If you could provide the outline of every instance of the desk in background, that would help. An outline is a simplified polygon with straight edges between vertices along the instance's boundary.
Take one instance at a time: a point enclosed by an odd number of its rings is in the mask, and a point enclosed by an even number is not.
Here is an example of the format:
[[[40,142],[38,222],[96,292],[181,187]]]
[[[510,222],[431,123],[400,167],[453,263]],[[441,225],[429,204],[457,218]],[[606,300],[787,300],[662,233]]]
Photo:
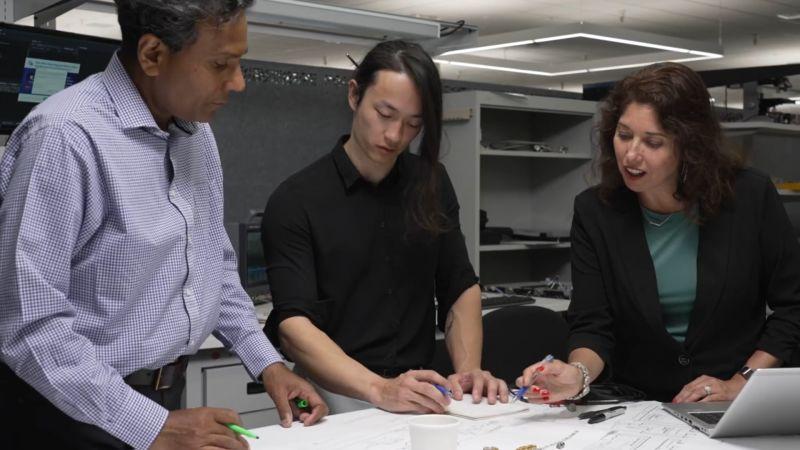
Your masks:
[[[585,449],[602,450],[634,449],[639,450],[693,450],[697,449],[726,450],[795,450],[800,448],[800,436],[783,436],[748,438],[711,439],[663,411],[659,402],[628,403],[628,411],[621,416],[593,425],[577,419],[577,414],[587,408],[572,412],[562,408],[533,405],[529,412],[478,421],[464,420],[459,431],[459,450],[478,450],[493,446],[501,450],[515,450],[520,446],[534,444],[540,449],[555,449],[558,442],[564,442],[563,450]],[[260,440],[249,440],[251,449],[314,450],[397,450],[410,449],[406,422],[414,416],[388,413],[375,408],[327,417],[321,424],[309,427],[296,423],[288,430],[276,425],[252,430],[260,436]],[[603,409],[601,405],[591,409]]]
[[[228,408],[238,412],[246,427],[256,427],[279,423],[279,418],[274,404],[265,392],[247,393],[247,386],[252,380],[237,356],[225,349],[221,342],[211,335],[202,344],[199,351],[189,359],[186,375],[186,386],[183,397],[182,407],[189,408],[206,406]],[[262,325],[272,308],[272,304],[268,303],[255,306],[257,318]]]

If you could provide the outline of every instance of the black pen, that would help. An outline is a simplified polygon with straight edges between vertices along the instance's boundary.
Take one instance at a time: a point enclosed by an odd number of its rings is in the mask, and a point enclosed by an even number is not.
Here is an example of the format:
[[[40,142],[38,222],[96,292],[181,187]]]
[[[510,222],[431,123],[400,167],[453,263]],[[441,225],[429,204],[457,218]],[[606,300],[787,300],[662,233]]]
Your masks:
[[[596,415],[600,414],[605,413],[619,409],[626,409],[626,406],[616,406],[612,407],[599,410],[581,412],[578,416],[579,419],[588,419]]]
[[[626,407],[620,407],[617,409],[597,414],[588,419],[588,423],[591,424],[599,423],[611,418],[621,415],[625,412]]]

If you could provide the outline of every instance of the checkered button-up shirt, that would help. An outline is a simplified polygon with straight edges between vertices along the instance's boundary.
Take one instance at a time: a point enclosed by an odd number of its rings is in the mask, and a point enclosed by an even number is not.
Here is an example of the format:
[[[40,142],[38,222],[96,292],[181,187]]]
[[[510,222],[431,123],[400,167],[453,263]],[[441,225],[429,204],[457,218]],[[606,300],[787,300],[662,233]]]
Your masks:
[[[12,370],[72,418],[98,426],[138,449],[150,446],[166,420],[167,411],[124,384],[123,377],[139,369],[160,367],[183,355],[194,354],[211,332],[242,359],[249,372],[255,375],[281,359],[258,326],[251,301],[240,285],[233,250],[223,226],[223,190],[221,166],[213,135],[207,124],[176,121],[167,132],[160,130],[128,74],[115,55],[105,71],[55,95],[37,107],[12,134],[0,167],[0,357]]]

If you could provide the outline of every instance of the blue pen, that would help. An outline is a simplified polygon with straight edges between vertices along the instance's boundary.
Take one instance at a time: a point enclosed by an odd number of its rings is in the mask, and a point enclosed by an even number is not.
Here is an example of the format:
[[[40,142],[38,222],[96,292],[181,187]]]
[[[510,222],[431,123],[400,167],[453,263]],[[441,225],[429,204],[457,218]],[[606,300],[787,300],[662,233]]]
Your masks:
[[[512,399],[511,403],[515,402],[522,399],[527,391],[528,391],[535,381],[539,374],[538,371],[534,373],[531,385],[527,386],[524,386],[517,390],[516,396]],[[549,354],[541,361],[547,363],[552,362],[554,359],[553,355]]]
[[[453,395],[451,391],[445,387],[441,385],[437,384],[433,384],[434,387],[441,392],[444,396],[448,397],[452,397]]]

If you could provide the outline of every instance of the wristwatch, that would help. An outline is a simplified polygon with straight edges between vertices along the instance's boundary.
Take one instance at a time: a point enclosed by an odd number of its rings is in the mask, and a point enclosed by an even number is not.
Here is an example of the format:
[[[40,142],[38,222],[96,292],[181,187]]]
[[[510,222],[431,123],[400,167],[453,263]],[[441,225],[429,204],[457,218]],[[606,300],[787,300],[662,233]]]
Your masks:
[[[751,367],[744,365],[738,372],[745,380],[749,380],[753,373],[759,369],[753,368],[749,368]]]

